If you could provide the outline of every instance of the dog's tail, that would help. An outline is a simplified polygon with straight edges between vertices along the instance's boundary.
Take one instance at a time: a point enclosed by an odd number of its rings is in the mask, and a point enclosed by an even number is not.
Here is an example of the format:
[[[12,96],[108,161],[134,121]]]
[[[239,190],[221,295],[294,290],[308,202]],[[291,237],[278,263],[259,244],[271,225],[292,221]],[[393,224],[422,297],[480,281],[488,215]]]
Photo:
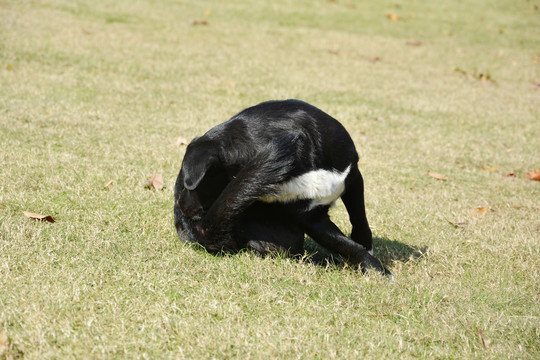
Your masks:
[[[300,136],[296,134],[289,134],[275,139],[266,146],[236,174],[213,204],[205,216],[202,223],[204,236],[205,239],[201,239],[201,244],[210,251],[237,250],[241,245],[236,243],[236,239],[232,234],[234,227],[246,209],[254,202],[263,197],[275,195],[277,191],[277,185],[289,179],[294,159],[292,155],[296,148],[295,144]]]

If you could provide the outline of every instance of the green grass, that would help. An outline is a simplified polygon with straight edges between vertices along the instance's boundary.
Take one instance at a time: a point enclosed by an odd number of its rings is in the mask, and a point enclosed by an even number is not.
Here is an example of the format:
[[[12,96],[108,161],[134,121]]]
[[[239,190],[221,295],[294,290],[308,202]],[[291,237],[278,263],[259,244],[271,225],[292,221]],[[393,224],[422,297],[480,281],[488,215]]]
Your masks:
[[[540,351],[540,183],[526,179],[524,173],[540,167],[540,2],[531,0],[429,2],[423,1],[190,1],[131,1],[3,0],[0,9],[0,359],[85,358],[229,358],[250,359],[507,358],[538,359]],[[368,217],[375,236],[375,253],[396,275],[393,284],[374,274],[364,276],[350,268],[323,267],[281,258],[260,258],[248,253],[217,258],[179,243],[172,224],[172,192],[186,146],[171,146],[179,136],[191,139],[243,109],[266,99],[299,98],[318,106],[341,121],[355,139],[365,180]],[[336,222],[347,234],[351,229],[342,203],[331,211]],[[154,172],[162,175],[166,186],[160,192],[145,188],[145,182]],[[35,222],[23,216],[23,210],[54,216],[56,223]],[[483,205],[490,209],[482,218],[470,217],[472,210]],[[439,181],[425,174],[427,170],[445,175],[448,181]],[[387,13],[399,15],[399,21],[389,20]],[[192,25],[204,19],[208,25]]]

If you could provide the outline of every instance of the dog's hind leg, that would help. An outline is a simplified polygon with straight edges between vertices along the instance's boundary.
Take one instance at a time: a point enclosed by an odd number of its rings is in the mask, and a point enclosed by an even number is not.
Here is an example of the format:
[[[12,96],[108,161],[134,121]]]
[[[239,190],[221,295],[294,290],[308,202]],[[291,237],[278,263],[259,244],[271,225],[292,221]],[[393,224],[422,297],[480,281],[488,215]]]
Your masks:
[[[285,216],[283,210],[279,204],[268,204],[257,202],[246,210],[245,215],[236,228],[236,233],[239,240],[249,248],[262,255],[271,254],[280,254],[300,257],[304,255],[304,232],[300,227]]]
[[[330,219],[327,213],[322,211],[315,211],[307,215],[302,221],[302,227],[311,238],[319,244],[329,250],[338,254],[344,259],[355,265],[360,265],[363,271],[371,269],[375,270],[384,275],[391,276],[392,274],[382,265],[378,259],[371,255],[365,247],[357,243],[344,235],[340,230]]]
[[[351,170],[346,180],[346,186],[345,191],[341,196],[349,215],[350,221],[352,225],[352,231],[351,236],[352,240],[361,245],[370,252],[371,256],[373,253],[372,246],[372,233],[369,226],[365,210],[364,197],[364,185],[362,175],[355,165]]]

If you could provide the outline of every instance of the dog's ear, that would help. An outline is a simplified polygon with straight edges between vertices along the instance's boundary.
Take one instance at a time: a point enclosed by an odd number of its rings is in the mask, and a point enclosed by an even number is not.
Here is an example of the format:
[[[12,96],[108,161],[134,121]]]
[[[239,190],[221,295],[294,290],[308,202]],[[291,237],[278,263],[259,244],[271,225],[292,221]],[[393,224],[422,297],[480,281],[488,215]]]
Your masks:
[[[204,144],[194,142],[187,148],[182,167],[184,178],[184,187],[188,190],[194,190],[200,184],[207,172],[213,165],[218,163],[218,158],[214,147],[209,144],[204,143]]]

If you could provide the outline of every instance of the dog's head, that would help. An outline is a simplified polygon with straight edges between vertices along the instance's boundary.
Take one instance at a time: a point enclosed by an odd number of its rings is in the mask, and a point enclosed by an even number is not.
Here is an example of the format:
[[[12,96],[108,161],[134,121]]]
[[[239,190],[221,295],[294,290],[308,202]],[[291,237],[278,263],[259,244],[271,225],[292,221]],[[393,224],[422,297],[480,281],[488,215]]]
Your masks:
[[[188,145],[181,169],[181,188],[178,195],[179,196],[178,203],[182,210],[187,216],[196,220],[204,215],[208,210],[228,183],[227,175],[220,160],[219,151],[219,145],[215,142],[203,136],[195,139]]]

